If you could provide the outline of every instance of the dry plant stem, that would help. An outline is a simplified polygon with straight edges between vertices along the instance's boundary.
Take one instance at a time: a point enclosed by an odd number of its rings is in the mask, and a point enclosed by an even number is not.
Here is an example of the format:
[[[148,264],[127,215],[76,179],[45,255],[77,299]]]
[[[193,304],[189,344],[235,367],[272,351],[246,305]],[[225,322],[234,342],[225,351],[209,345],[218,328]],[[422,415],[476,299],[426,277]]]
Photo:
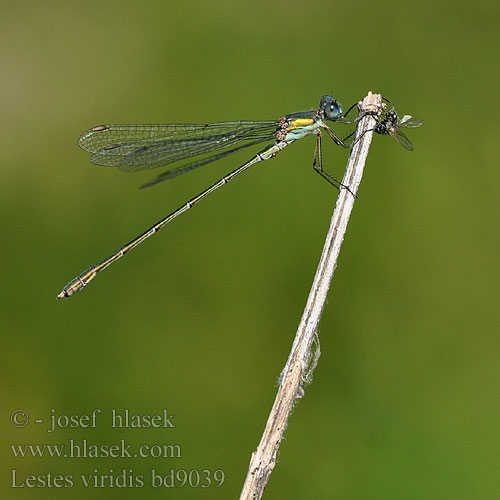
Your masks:
[[[350,191],[342,188],[339,194],[322,254],[308,299],[289,357],[280,377],[279,389],[258,448],[252,455],[246,479],[239,500],[260,499],[275,465],[280,444],[295,400],[303,396],[303,385],[311,380],[312,373],[319,357],[319,341],[317,335],[317,330],[337,261],[355,199],[352,193],[356,194],[362,177],[364,166],[376,121],[373,116],[367,115],[359,121],[356,134],[361,139],[353,146],[342,183],[349,187]],[[360,111],[381,111],[381,96],[370,92],[359,105]],[[315,340],[317,344],[315,353],[312,346]]]

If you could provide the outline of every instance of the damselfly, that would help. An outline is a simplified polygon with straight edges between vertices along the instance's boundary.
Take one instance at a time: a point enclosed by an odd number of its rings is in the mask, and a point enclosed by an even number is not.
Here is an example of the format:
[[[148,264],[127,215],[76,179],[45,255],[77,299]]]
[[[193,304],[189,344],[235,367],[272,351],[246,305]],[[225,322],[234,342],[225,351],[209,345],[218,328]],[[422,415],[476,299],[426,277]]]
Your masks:
[[[391,101],[385,98],[384,100],[391,104],[391,109],[385,113],[385,117],[381,118],[374,130],[377,133],[383,135],[390,135],[401,145],[408,150],[413,151],[414,147],[410,140],[408,138],[401,130],[401,128],[415,128],[422,125],[424,121],[409,115],[404,115],[401,119],[397,114]]]
[[[256,163],[269,159],[295,141],[311,134],[316,134],[316,143],[312,168],[338,189],[345,186],[323,170],[321,150],[321,130],[325,130],[335,143],[346,148],[350,147],[333,132],[325,122],[354,123],[363,115],[354,120],[345,120],[339,103],[330,96],[324,95],[317,110],[289,114],[276,121],[243,121],[203,124],[114,125],[102,125],[91,128],[80,137],[78,143],[81,148],[91,153],[90,160],[94,164],[119,167],[123,171],[132,172],[159,167],[201,155],[206,156],[169,169],[141,187],[151,186],[217,160],[264,141],[274,141],[245,163],[193,198],[101,262],[89,268],[66,285],[58,295],[58,299],[70,296],[84,287],[99,273],[159,230],[179,215]]]

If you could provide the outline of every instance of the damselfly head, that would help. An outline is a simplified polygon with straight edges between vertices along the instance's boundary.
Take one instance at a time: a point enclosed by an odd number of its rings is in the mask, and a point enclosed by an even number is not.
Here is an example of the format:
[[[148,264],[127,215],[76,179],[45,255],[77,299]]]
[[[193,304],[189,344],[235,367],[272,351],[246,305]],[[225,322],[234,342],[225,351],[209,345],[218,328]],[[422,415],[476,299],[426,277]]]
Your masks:
[[[342,115],[342,109],[339,103],[335,101],[332,97],[328,95],[323,95],[320,100],[320,110],[322,110],[326,119],[330,120],[334,120]]]

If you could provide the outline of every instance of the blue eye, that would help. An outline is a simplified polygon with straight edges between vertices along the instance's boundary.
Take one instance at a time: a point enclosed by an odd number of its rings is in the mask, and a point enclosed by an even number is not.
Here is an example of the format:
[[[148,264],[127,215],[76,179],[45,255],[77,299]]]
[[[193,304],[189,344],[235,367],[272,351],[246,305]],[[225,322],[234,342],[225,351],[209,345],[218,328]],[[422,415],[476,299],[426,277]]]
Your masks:
[[[338,117],[342,114],[342,110],[340,105],[330,96],[324,95],[320,100],[320,109],[323,109],[325,116],[328,120],[333,120]]]

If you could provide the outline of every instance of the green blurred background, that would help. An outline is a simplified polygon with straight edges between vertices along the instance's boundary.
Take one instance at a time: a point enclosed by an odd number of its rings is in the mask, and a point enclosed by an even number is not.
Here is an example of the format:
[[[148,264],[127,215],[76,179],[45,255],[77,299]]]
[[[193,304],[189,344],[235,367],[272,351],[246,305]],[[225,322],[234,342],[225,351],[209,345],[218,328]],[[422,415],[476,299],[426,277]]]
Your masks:
[[[237,498],[276,393],[275,382],[285,362],[312,282],[337,193],[312,170],[313,137],[299,142],[268,163],[257,165],[104,273],[84,292],[62,302],[54,298],[67,282],[248,158],[250,151],[144,191],[137,187],[159,171],[133,175],[92,165],[75,143],[81,132],[100,123],[205,122],[244,119],[274,119],[290,112],[315,108],[321,95],[332,92],[346,108],[372,90],[392,98],[400,112],[422,117],[425,126],[408,132],[416,151],[408,153],[389,137],[375,136],[320,328],[322,354],[311,386],[293,414],[264,498],[407,499],[499,499],[499,422],[498,211],[498,125],[493,98],[498,94],[498,2],[228,2],[181,2],[4,2],[0,21],[1,181],[2,278],[1,367],[3,499]],[[100,444],[180,444],[181,459],[13,459],[9,444],[65,444],[71,439]],[[222,488],[150,488],[150,470],[166,475],[171,470],[224,470],[226,479]],[[174,416],[175,429],[110,429],[109,414],[112,408],[150,415],[167,408]],[[51,434],[34,420],[56,414],[90,414],[95,407],[103,411],[97,429],[63,429]],[[84,488],[77,476],[94,472],[144,474],[144,488]],[[17,484],[29,474],[73,474],[74,488],[11,488],[11,469],[18,469]],[[341,177],[347,153],[324,139],[324,162],[329,171]],[[15,430],[8,419],[15,409],[26,409],[31,419],[28,427]]]

